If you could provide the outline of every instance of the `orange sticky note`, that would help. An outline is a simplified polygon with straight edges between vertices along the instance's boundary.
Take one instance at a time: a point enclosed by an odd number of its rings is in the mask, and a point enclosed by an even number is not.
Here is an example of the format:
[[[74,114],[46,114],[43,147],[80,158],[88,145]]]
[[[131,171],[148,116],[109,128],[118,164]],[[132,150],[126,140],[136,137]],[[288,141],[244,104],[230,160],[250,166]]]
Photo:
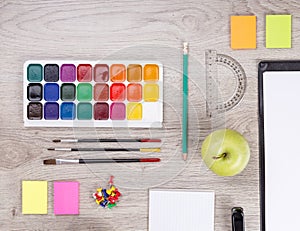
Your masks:
[[[256,16],[231,16],[231,48],[234,49],[255,49],[256,47]]]

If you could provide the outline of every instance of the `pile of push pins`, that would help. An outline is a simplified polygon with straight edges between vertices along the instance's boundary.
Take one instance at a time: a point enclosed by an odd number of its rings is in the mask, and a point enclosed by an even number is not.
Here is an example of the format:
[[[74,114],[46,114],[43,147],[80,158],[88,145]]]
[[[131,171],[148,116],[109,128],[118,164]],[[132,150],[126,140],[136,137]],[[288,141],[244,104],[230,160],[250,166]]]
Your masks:
[[[109,207],[107,208],[112,208],[116,206],[116,203],[121,195],[121,194],[118,190],[113,184],[113,176],[111,176],[109,182],[109,189],[97,188],[97,192],[93,193],[93,196],[97,204],[103,207],[104,208]]]

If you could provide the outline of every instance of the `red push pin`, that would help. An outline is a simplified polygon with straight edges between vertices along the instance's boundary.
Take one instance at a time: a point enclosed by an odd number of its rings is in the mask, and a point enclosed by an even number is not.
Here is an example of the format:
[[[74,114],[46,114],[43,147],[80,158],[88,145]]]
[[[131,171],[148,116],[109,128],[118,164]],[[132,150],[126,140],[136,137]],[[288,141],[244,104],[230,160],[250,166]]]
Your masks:
[[[112,186],[113,184],[113,182],[114,176],[110,176],[109,182],[109,186]]]
[[[118,191],[117,187],[114,192],[116,197],[122,196],[120,195],[122,194]]]
[[[109,196],[108,199],[110,203],[114,204],[117,200],[118,199],[112,196]]]
[[[95,196],[97,200],[102,200],[103,197],[101,196],[97,193],[96,192]]]

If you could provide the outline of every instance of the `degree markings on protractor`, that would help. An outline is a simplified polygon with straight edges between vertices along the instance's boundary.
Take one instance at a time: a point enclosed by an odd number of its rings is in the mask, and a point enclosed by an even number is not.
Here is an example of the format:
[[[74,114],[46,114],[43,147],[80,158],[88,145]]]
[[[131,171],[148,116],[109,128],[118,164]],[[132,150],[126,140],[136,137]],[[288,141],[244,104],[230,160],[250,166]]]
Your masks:
[[[245,72],[240,64],[236,60],[229,56],[222,54],[217,54],[217,52],[213,50],[207,50],[206,53],[206,86],[207,116],[211,117],[213,112],[217,112],[218,113],[228,111],[234,107],[240,102],[244,95],[246,88],[246,76]],[[224,102],[219,102],[218,95],[218,91],[217,80],[218,78],[217,65],[222,65],[228,68],[232,71],[235,78],[237,82],[237,86],[233,95],[229,99]]]

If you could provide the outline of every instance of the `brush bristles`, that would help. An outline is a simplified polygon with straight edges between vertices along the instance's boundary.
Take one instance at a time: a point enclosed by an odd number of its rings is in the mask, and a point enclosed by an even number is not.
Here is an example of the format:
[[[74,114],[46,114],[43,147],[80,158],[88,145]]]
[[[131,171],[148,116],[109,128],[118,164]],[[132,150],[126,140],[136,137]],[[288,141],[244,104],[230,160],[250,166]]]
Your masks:
[[[56,165],[56,159],[48,159],[43,161],[44,165]]]
[[[53,142],[58,143],[62,141],[58,139],[54,139]]]

